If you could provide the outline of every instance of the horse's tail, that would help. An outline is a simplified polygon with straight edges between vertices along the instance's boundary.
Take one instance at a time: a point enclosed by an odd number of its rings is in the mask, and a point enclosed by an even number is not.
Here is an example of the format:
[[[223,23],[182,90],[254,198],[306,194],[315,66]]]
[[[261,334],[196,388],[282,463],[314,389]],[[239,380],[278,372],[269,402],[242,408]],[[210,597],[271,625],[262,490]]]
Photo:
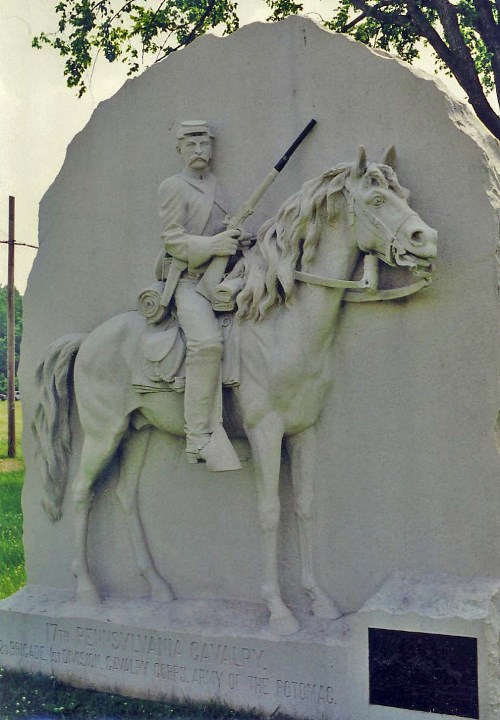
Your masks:
[[[62,517],[62,507],[67,481],[69,459],[71,448],[71,429],[70,422],[72,381],[75,357],[86,334],[73,334],[61,337],[50,345],[42,361],[36,371],[36,384],[39,391],[39,401],[31,427],[35,440],[35,450],[44,485],[43,508],[53,523]]]

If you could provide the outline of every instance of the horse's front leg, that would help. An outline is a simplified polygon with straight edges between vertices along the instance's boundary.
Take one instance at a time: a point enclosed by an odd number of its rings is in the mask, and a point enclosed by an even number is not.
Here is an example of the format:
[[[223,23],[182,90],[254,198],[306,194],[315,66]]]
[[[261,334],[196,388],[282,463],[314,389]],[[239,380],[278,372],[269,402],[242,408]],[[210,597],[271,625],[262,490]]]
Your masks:
[[[174,595],[169,585],[158,572],[151,556],[139,513],[138,492],[139,479],[144,462],[151,434],[150,428],[141,430],[129,430],[123,441],[120,462],[120,473],[117,494],[126,516],[128,529],[140,573],[149,585],[153,600],[167,602],[174,599]]]
[[[286,442],[290,458],[292,479],[294,491],[295,510],[298,520],[299,538],[301,558],[302,585],[311,600],[313,614],[319,617],[331,619],[337,619],[341,614],[328,594],[321,588],[316,579],[314,567],[312,534],[313,524],[314,479],[316,446],[316,434],[313,426],[296,435],[287,437]]]
[[[263,566],[262,571],[262,596],[270,612],[269,630],[279,635],[289,635],[299,630],[299,624],[281,598],[278,575],[278,532],[280,516],[279,483],[283,429],[281,418],[275,414],[270,414],[247,433],[251,445],[257,484],[259,517],[262,535]]]

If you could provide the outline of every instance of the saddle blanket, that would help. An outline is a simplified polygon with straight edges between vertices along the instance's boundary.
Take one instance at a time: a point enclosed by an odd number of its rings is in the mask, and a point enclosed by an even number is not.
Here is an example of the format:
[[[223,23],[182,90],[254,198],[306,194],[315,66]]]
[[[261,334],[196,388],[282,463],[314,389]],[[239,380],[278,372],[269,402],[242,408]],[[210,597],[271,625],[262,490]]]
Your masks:
[[[169,315],[166,320],[158,324],[144,324],[144,332],[140,340],[137,369],[133,377],[133,387],[140,393],[163,392],[183,392],[185,385],[185,364],[186,344],[184,334],[175,315]],[[233,387],[239,384],[240,359],[239,348],[239,326],[231,312],[217,315],[222,334],[224,347],[222,366],[222,384],[227,387]]]

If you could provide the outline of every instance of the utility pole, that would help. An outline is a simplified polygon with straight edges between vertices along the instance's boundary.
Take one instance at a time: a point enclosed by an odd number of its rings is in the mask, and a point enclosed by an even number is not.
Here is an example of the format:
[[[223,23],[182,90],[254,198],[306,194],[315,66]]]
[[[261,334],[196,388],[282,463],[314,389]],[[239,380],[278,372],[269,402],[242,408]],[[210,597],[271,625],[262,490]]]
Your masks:
[[[9,195],[9,224],[8,247],[8,269],[7,310],[7,391],[8,413],[8,457],[13,459],[16,455],[15,418],[15,295],[14,274],[15,252],[15,198]]]
[[[15,268],[15,244],[39,250],[37,246],[15,242],[15,200],[14,196],[9,196],[9,225],[8,240],[0,242],[8,245],[8,273],[7,296],[7,390],[8,418],[8,457],[13,459],[16,455],[15,420],[15,278],[14,274]]]

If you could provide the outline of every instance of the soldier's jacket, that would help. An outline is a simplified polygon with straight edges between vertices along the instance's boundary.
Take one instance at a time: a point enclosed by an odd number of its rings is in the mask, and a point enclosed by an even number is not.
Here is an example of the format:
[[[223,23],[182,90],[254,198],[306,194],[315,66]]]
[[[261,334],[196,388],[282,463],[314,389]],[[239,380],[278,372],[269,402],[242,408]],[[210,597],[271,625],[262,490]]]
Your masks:
[[[224,229],[223,221],[226,214],[219,201],[216,177],[211,172],[202,180],[187,170],[179,174],[166,179],[159,188],[159,208],[161,223],[161,235],[167,255],[181,262],[190,271],[201,276],[212,258],[208,237],[216,234]]]

